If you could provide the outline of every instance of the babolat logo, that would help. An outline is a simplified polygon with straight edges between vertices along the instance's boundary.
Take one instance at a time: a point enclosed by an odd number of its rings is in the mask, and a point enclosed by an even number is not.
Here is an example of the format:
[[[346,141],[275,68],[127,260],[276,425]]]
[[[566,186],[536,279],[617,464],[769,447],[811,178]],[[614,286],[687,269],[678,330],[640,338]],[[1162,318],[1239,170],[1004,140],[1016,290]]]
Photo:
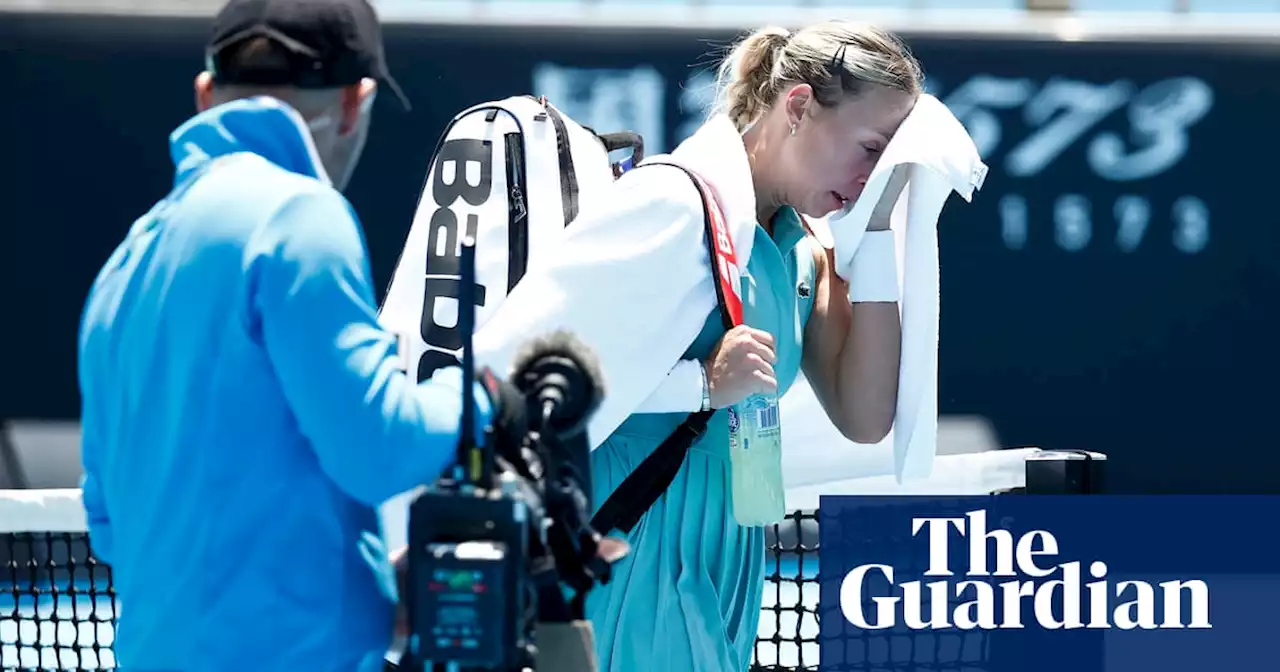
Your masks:
[[[986,510],[974,510],[961,517],[912,517],[910,533],[912,540],[927,543],[928,569],[922,575],[930,580],[895,581],[895,567],[884,564],[864,564],[847,572],[840,586],[840,607],[845,619],[858,628],[870,630],[890,629],[902,624],[913,630],[992,630],[1037,627],[1045,629],[1210,629],[1208,585],[1202,580],[1167,580],[1154,585],[1142,580],[1109,580],[1107,563],[1101,559],[1060,561],[1058,541],[1050,531],[1036,529],[1016,537],[1006,529],[988,530]],[[950,565],[958,543],[967,544],[967,562],[961,573]],[[887,582],[891,595],[878,594]]]

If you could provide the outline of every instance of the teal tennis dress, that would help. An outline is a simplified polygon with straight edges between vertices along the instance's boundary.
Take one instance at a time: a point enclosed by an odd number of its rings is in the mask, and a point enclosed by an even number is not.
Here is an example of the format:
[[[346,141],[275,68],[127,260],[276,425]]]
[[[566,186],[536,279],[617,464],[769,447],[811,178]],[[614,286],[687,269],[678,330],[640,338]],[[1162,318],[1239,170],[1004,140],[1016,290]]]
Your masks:
[[[742,672],[750,667],[761,609],[765,561],[764,527],[739,527],[732,514],[727,414],[723,409],[712,416],[707,432],[693,447],[672,484],[627,537],[633,550],[615,566],[611,582],[594,590],[587,599],[587,614],[593,624],[601,672]],[[804,328],[811,312],[815,282],[813,247],[795,211],[784,207],[774,219],[774,236],[757,226],[750,259],[743,277],[744,322],[774,335],[777,348],[776,372],[780,395],[790,387],[800,369]],[[639,414],[629,417],[592,455],[593,496],[597,507],[688,415],[678,414]],[[720,312],[714,311],[683,358],[705,359],[724,333]]]

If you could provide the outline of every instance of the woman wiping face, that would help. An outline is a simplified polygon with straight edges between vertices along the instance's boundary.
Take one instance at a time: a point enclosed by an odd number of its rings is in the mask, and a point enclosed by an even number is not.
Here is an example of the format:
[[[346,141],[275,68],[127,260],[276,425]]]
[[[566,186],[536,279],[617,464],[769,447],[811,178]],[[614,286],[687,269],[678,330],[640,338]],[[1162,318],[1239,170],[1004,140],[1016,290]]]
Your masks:
[[[915,60],[892,55],[906,53],[894,37],[841,22],[830,22],[792,33],[779,29],[762,29],[740,47],[736,65],[740,77],[726,86],[727,113],[743,128],[755,179],[760,220],[766,223],[781,204],[788,204],[805,216],[824,217],[856,199],[885,147],[912,108],[920,90],[921,72]]]
[[[633,507],[637,523],[597,531],[624,534],[633,552],[614,566],[614,578],[587,598],[601,669],[610,672],[739,672],[749,668],[764,586],[764,528],[735,513],[735,505],[759,491],[736,494],[729,409],[752,397],[780,397],[803,374],[837,430],[857,443],[876,443],[890,431],[896,409],[900,340],[892,232],[868,231],[850,269],[838,269],[810,233],[801,215],[824,216],[858,198],[881,153],[921,93],[921,68],[896,38],[871,26],[827,21],[798,31],[764,28],[739,41],[721,68],[720,106],[715,114],[667,158],[684,169],[650,163],[622,175],[608,196],[585,209],[563,233],[556,256],[531,269],[475,338],[478,362],[511,351],[522,339],[554,328],[572,331],[595,351],[611,391],[593,418],[591,467],[595,506],[610,500],[692,413],[711,418],[676,461],[679,471],[663,483],[657,496]],[[704,200],[689,172],[708,186],[728,222],[742,287],[742,324],[727,329],[706,247]]]

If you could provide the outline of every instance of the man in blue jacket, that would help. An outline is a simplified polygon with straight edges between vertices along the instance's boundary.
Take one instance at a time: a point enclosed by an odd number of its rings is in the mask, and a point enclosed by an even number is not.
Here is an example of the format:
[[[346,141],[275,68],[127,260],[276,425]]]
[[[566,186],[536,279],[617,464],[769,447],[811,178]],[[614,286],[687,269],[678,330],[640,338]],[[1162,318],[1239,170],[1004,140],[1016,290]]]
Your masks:
[[[380,547],[376,506],[390,496],[436,479],[453,457],[459,430],[462,382],[456,367],[419,386],[402,371],[395,336],[379,328],[362,232],[350,206],[340,193],[361,153],[378,79],[402,98],[386,70],[377,16],[366,0],[232,0],[217,17],[205,71],[195,80],[199,113],[169,136],[176,172],[172,191],[136,222],[100,272],[86,301],[79,342],[85,505],[93,550],[112,567],[122,610],[115,647],[120,664],[131,670],[379,670],[392,632],[394,583]],[[475,392],[482,427],[492,415],[487,395]]]

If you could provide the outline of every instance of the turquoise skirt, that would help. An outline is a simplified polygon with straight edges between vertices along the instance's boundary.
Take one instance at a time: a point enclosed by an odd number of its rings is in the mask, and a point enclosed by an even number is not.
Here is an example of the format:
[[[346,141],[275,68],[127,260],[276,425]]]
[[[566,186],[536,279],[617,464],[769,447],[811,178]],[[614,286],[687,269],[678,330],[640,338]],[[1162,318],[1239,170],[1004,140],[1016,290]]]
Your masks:
[[[630,555],[615,565],[611,582],[595,589],[587,599],[587,614],[592,622],[601,672],[745,672],[750,665],[759,622],[764,580],[765,545],[763,527],[740,527],[732,516],[727,424],[723,410],[713,417],[707,432],[695,446],[669,488],[626,537],[631,546]],[[665,416],[635,416],[592,454],[593,500],[598,506],[665,437],[681,418]]]

